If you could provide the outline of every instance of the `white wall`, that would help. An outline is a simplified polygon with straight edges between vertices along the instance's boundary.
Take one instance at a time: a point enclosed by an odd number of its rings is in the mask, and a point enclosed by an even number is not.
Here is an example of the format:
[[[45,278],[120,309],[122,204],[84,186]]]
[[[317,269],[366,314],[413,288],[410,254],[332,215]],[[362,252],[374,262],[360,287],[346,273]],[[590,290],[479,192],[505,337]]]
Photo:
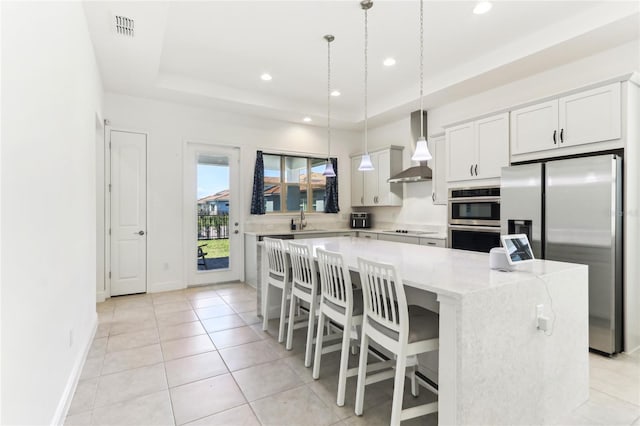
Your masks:
[[[428,112],[428,136],[445,130],[443,126],[509,107],[583,86],[640,69],[640,44],[635,41],[559,67],[454,102],[438,106],[424,105]],[[447,219],[447,206],[433,205],[431,201],[432,182],[405,183],[405,197],[402,207],[382,207],[370,208],[376,221],[393,222],[399,225],[436,225],[445,226]],[[394,144],[404,146],[403,161],[405,168],[411,165],[410,157],[413,153],[413,142],[410,132],[410,121],[408,117],[369,130],[369,150]],[[363,151],[360,146],[355,151]]]
[[[298,153],[320,156],[326,155],[326,128],[254,118],[202,108],[108,93],[105,97],[105,117],[114,129],[118,128],[148,132],[148,284],[148,291],[154,291],[158,288],[183,288],[186,279],[183,275],[183,224],[182,220],[183,204],[183,173],[182,158],[185,141],[198,142],[240,147],[242,200],[241,204],[243,230],[287,228],[292,215],[278,215],[250,216],[249,212],[256,150],[260,149],[266,152],[281,152]],[[307,218],[310,225],[324,228],[338,225],[338,220],[345,227],[348,222],[346,216],[350,209],[350,187],[348,153],[353,151],[357,134],[345,131],[332,131],[332,156],[340,157],[338,171],[341,214],[309,214]]]
[[[2,209],[1,272],[2,288],[1,333],[2,341],[1,388],[2,424],[51,424],[61,422],[68,396],[73,390],[96,324],[95,300],[96,235],[95,170],[95,115],[100,112],[102,88],[81,2],[2,2],[2,173],[0,195]]]

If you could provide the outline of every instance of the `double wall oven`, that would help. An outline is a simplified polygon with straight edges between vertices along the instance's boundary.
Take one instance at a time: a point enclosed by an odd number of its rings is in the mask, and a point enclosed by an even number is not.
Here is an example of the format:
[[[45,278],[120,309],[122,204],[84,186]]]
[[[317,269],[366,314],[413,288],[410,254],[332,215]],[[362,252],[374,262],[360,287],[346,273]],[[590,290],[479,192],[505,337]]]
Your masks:
[[[491,248],[500,246],[500,187],[480,187],[476,188],[453,188],[449,190],[449,213],[448,224],[449,242],[451,248],[484,252],[489,252]]]

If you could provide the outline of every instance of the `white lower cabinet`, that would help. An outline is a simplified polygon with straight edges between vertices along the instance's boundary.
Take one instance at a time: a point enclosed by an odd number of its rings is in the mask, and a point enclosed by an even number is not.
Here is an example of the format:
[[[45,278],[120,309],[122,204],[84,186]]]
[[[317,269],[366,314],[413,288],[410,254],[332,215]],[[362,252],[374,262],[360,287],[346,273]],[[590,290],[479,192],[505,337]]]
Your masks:
[[[421,245],[437,247],[446,248],[446,239],[426,238],[421,237],[419,240],[419,244]]]
[[[358,230],[357,235],[360,238],[374,239],[377,240],[378,238],[378,233],[375,232],[359,231]]]
[[[393,234],[389,234],[379,233],[378,236],[378,240],[397,242],[419,245],[419,239],[418,237]]]

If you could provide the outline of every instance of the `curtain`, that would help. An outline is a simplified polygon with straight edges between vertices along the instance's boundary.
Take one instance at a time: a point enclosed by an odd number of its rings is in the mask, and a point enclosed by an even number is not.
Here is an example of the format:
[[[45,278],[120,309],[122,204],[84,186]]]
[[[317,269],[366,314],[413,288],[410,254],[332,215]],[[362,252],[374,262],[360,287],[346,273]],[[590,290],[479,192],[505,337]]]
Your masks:
[[[325,204],[325,213],[338,213],[340,209],[339,210],[338,191],[338,171],[337,158],[330,158],[336,175],[335,177],[326,177]]]
[[[259,150],[256,153],[256,161],[254,171],[254,176],[252,197],[250,214],[263,215],[267,212],[265,211],[264,188],[264,173],[263,152]]]

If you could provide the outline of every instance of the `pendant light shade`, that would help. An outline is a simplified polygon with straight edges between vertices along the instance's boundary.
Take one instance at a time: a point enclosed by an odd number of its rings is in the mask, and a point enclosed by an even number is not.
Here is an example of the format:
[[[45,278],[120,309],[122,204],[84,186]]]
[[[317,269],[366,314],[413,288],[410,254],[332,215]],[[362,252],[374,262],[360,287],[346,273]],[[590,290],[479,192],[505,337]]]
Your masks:
[[[428,148],[427,142],[424,137],[420,137],[417,142],[415,151],[411,159],[419,162],[431,160],[432,156]]]
[[[326,177],[335,177],[336,175],[332,164],[330,160],[331,159],[328,159],[325,166],[325,171],[324,169],[323,175]]]
[[[367,105],[368,61],[367,48],[368,50],[368,11],[373,5],[373,1],[369,0],[362,0],[360,3],[361,7],[364,11],[364,153],[361,159],[361,162],[358,168],[359,171],[370,171],[374,170],[368,151],[367,130]]]
[[[359,171],[370,171],[374,170],[374,168],[370,158],[370,154],[366,153],[362,155],[361,162],[358,168]]]
[[[424,121],[423,104],[423,79],[424,35],[423,3],[423,0],[420,0],[420,130],[421,134],[416,143],[416,149],[411,159],[414,161],[425,162],[432,159],[432,156],[428,148],[427,142],[424,136],[424,126],[423,119]]]
[[[328,109],[327,118],[327,160],[323,174],[326,177],[335,177],[336,175],[330,157],[331,133],[331,61],[331,42],[333,42],[335,38],[333,35],[325,35],[324,38],[327,42],[328,51],[327,60],[327,76],[328,74],[327,83],[327,111]]]

